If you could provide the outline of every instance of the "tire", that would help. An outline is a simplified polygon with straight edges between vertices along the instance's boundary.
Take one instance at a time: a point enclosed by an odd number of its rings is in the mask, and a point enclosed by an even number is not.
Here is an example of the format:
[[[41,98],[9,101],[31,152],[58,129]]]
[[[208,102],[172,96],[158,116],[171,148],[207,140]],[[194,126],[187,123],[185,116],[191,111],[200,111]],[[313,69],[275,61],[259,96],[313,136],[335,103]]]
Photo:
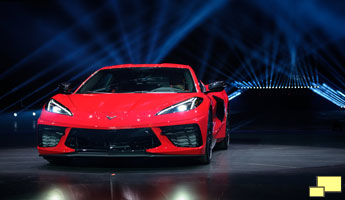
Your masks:
[[[42,157],[46,160],[51,164],[56,165],[69,165],[71,163],[71,159],[67,158],[53,157]]]
[[[219,143],[218,146],[219,149],[225,150],[229,148],[230,138],[230,121],[227,117],[226,127],[226,131],[224,140]]]
[[[205,153],[201,158],[200,160],[201,164],[209,164],[211,162],[212,156],[212,139],[213,135],[212,132],[213,128],[212,117],[212,113],[210,109],[208,120],[208,124],[207,133],[205,149]]]

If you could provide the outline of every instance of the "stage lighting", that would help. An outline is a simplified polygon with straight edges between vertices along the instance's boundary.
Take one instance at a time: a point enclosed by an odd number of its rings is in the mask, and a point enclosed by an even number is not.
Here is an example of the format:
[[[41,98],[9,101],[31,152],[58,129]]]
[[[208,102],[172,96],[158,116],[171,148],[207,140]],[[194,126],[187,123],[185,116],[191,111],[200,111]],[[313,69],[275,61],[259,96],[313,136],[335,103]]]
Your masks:
[[[337,89],[337,93],[338,93],[344,97],[345,97],[345,94],[344,94],[338,90]]]
[[[229,95],[228,94],[228,99],[229,101],[242,94],[241,93],[240,91],[237,91],[233,93]]]
[[[316,84],[313,84],[313,85],[310,89],[316,93],[330,101],[335,104],[342,108],[345,104],[345,101],[343,97],[342,99],[341,93],[337,92],[328,86],[324,83],[322,86],[317,89],[315,88],[317,88]]]
[[[17,113],[13,113],[13,116],[16,117],[19,115]]]
[[[36,116],[36,113],[34,112],[31,114],[34,116]]]

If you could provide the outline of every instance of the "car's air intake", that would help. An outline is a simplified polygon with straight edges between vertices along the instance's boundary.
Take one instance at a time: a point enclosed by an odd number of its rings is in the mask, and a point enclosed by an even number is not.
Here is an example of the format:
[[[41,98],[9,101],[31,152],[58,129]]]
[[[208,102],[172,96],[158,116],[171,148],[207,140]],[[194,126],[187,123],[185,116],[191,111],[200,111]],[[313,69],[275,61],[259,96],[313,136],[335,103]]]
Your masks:
[[[190,124],[186,125],[180,125],[172,126],[160,127],[162,131],[161,134],[167,136],[168,138],[175,146],[180,147],[198,147],[202,145],[202,139],[200,129],[198,125],[196,124]]]
[[[59,142],[61,138],[65,133],[65,131],[66,127],[62,127],[45,125],[39,125],[38,128],[38,146],[41,147],[55,147]]]

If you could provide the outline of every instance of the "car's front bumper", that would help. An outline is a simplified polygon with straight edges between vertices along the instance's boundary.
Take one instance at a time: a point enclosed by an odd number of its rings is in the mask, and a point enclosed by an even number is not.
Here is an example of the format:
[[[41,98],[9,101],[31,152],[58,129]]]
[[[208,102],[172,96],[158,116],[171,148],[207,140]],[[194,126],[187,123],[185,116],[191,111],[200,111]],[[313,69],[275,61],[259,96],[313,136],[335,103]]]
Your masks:
[[[65,127],[64,132],[56,146],[49,147],[40,145],[37,148],[41,156],[47,157],[49,156],[84,157],[155,157],[178,156],[187,155],[196,156],[204,154],[204,150],[207,128],[207,116],[200,116],[200,117],[182,121],[170,122],[166,124],[159,124],[159,126],[152,125],[148,127],[139,127],[143,129],[150,129],[154,135],[158,140],[160,144],[156,145],[152,148],[140,149],[133,149],[135,150],[127,149],[122,152],[120,148],[115,150],[110,148],[95,149],[93,148],[77,148],[67,144],[70,139],[71,130],[81,129],[77,125],[63,126],[65,124],[54,124],[54,126],[61,127]],[[172,138],[166,133],[170,130],[161,127],[167,127],[180,126],[183,125],[195,125],[200,130],[200,145],[184,147],[186,146],[174,144],[174,139],[176,142],[176,138]],[[115,129],[110,128],[106,129],[102,128],[98,129],[85,129],[88,130],[106,131],[117,130],[122,130],[125,128],[118,127]],[[46,123],[42,120],[39,120],[38,126],[47,125],[51,126],[51,123]],[[138,127],[133,127],[133,131],[135,128],[139,129]],[[127,127],[126,130],[130,130]]]

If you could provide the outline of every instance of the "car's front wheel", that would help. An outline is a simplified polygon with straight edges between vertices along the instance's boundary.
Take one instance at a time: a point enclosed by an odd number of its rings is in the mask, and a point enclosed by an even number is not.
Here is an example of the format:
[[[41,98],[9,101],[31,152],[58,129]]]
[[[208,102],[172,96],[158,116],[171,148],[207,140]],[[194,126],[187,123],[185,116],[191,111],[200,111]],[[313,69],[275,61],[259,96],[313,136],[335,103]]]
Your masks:
[[[212,158],[212,146],[213,128],[212,117],[212,113],[210,110],[208,120],[207,134],[205,148],[205,152],[201,159],[201,163],[204,164],[209,164]]]
[[[226,131],[224,140],[219,143],[218,145],[219,149],[224,149],[224,150],[229,148],[230,140],[230,121],[227,117],[226,126]]]

